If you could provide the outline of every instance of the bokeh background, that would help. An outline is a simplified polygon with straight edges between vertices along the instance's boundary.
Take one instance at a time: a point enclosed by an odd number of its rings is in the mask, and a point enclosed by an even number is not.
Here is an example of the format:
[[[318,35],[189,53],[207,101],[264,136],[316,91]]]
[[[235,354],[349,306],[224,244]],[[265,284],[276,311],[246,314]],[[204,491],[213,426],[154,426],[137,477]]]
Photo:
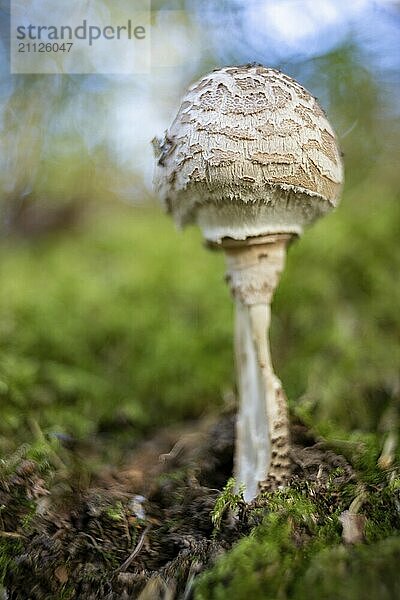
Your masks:
[[[340,209],[309,230],[293,247],[273,308],[272,341],[274,362],[288,395],[291,408],[323,433],[354,435],[361,431],[382,438],[398,426],[400,383],[400,223],[399,170],[400,3],[396,1],[345,0],[224,0],[152,1],[152,67],[150,73],[130,76],[104,75],[9,75],[9,5],[0,1],[1,34],[0,83],[0,453],[11,453],[19,444],[47,438],[101,439],[111,461],[120,438],[133,443],[159,426],[195,418],[233,404],[235,395],[232,344],[232,306],[223,278],[223,256],[205,250],[195,228],[179,233],[158,206],[151,187],[153,161],[150,140],[167,128],[187,85],[209,70],[224,65],[257,62],[285,70],[318,97],[335,128],[345,157],[346,183]],[[87,3],[94,9],[108,10],[108,0]]]

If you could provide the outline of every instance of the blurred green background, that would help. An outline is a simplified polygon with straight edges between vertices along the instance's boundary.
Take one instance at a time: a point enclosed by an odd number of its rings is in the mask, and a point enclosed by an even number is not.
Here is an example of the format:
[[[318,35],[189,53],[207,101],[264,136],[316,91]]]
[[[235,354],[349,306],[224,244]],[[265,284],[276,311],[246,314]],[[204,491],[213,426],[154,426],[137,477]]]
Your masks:
[[[340,208],[308,231],[289,251],[288,262],[273,307],[272,342],[275,367],[284,384],[292,408],[322,430],[358,430],[382,434],[397,426],[400,388],[400,285],[399,56],[400,8],[397,2],[269,1],[243,2],[152,2],[152,70],[146,75],[9,76],[8,71],[8,7],[1,3],[2,53],[1,69],[0,216],[0,453],[5,454],[40,435],[100,436],[112,448],[119,436],[134,442],[156,427],[200,416],[230,404],[235,390],[232,345],[232,306],[224,280],[223,256],[205,250],[195,228],[179,233],[158,206],[151,189],[152,158],[149,140],[168,126],[187,84],[216,66],[257,61],[286,71],[319,98],[338,134],[346,168],[346,183]]]

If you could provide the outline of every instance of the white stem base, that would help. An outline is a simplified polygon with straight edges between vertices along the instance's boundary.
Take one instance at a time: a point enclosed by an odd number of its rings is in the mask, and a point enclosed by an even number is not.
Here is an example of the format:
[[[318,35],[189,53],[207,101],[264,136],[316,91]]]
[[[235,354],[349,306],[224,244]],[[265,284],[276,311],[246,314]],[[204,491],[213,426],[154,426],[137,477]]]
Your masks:
[[[259,482],[264,480],[269,468],[271,457],[271,450],[270,437],[268,429],[268,416],[265,385],[262,372],[259,367],[252,323],[254,315],[250,314],[260,307],[267,313],[267,306],[259,305],[250,307],[236,301],[236,363],[238,375],[238,386],[239,398],[244,400],[240,403],[237,421],[237,433],[235,467],[235,474],[238,486],[244,485],[244,497],[247,502],[257,495]]]

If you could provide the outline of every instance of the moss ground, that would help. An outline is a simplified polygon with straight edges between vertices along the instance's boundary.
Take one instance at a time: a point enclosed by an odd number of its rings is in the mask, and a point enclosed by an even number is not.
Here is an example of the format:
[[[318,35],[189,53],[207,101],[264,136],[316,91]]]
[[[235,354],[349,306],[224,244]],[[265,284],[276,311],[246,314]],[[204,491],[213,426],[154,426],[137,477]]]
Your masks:
[[[399,504],[395,454],[386,471],[376,466],[386,437],[397,433],[399,408],[400,320],[399,251],[400,201],[379,186],[346,197],[340,210],[317,225],[290,249],[287,267],[275,300],[272,333],[274,361],[290,400],[293,420],[299,416],[316,437],[323,436],[328,445],[318,460],[326,467],[322,481],[317,481],[316,443],[298,440],[302,460],[289,491],[271,492],[248,510],[231,497],[238,510],[235,518],[223,511],[219,530],[215,531],[211,520],[213,505],[231,473],[231,458],[213,455],[214,466],[205,476],[200,457],[192,454],[154,475],[148,487],[140,476],[154,461],[154,452],[142,450],[163,426],[183,428],[185,423],[231,408],[234,403],[231,303],[223,278],[223,256],[202,249],[200,235],[193,230],[180,235],[158,210],[102,206],[72,231],[61,232],[34,240],[3,240],[0,261],[0,443],[1,465],[0,534],[0,572],[11,598],[26,600],[18,586],[29,569],[33,573],[31,598],[72,598],[77,589],[88,598],[134,597],[147,584],[149,597],[162,597],[164,580],[179,594],[204,598],[334,598],[333,583],[340,579],[340,598],[364,598],[368,589],[375,598],[397,597],[399,582],[395,565],[399,552],[398,523]],[[364,498],[359,511],[365,520],[360,544],[344,544],[339,517],[362,492]],[[132,495],[145,494],[150,522],[141,522],[131,507]],[[118,571],[146,531],[145,546],[125,571]],[[232,434],[220,428],[218,436],[232,444]],[[307,466],[307,447],[313,447],[314,464]],[[139,564],[147,573],[140,581],[134,577]],[[183,515],[178,510],[186,496],[190,499]],[[170,451],[172,438],[168,437],[161,453]],[[192,424],[188,439],[199,427]]]

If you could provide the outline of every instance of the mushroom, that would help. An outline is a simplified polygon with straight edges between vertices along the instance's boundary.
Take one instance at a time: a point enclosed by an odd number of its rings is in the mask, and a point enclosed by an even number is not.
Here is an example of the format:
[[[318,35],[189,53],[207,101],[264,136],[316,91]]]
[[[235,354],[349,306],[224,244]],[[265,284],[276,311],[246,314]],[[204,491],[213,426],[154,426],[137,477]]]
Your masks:
[[[184,97],[175,119],[162,141],[153,140],[157,162],[154,180],[156,190],[179,226],[194,223],[199,225],[209,246],[224,249],[227,261],[227,277],[236,306],[235,327],[235,351],[238,382],[239,407],[235,456],[235,474],[237,486],[244,486],[244,499],[250,502],[262,488],[283,485],[290,475],[288,414],[286,397],[272,367],[269,346],[270,304],[284,266],[287,246],[292,239],[302,234],[304,228],[337,205],[343,177],[342,163],[334,132],[316,99],[293,79],[277,70],[254,64],[217,69],[191,86]]]

